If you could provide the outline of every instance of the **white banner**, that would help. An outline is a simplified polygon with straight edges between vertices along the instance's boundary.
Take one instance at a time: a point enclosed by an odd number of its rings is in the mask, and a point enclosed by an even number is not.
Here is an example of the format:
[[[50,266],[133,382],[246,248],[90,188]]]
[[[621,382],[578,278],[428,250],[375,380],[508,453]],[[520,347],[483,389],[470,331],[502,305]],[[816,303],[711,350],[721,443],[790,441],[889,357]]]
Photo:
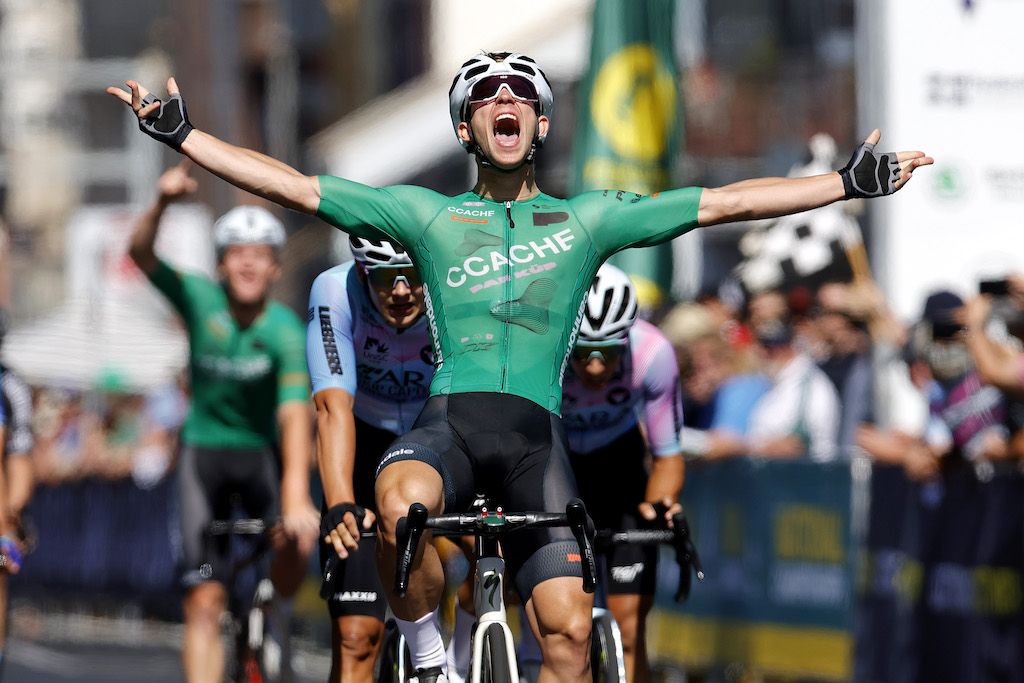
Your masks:
[[[921,149],[935,158],[936,164],[917,173],[910,186],[894,197],[872,201],[874,236],[872,256],[880,280],[898,315],[906,319],[919,317],[925,296],[936,288],[949,288],[965,297],[977,292],[978,279],[999,277],[1012,270],[1024,271],[1024,64],[1024,3],[1019,0],[864,0],[859,4],[861,37],[861,133],[865,135],[875,126],[883,129],[879,150]]]

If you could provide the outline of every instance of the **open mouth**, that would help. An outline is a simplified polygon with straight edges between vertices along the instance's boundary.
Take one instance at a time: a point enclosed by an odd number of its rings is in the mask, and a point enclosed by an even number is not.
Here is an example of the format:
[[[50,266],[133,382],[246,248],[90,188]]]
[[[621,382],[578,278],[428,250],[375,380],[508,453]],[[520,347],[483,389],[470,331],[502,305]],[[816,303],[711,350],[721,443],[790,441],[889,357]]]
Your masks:
[[[520,128],[518,119],[514,114],[507,112],[501,112],[495,119],[493,125],[494,137],[495,141],[499,146],[506,147],[515,147],[519,140]]]
[[[413,309],[413,305],[411,304],[392,304],[389,308],[394,318],[403,318],[409,315]]]

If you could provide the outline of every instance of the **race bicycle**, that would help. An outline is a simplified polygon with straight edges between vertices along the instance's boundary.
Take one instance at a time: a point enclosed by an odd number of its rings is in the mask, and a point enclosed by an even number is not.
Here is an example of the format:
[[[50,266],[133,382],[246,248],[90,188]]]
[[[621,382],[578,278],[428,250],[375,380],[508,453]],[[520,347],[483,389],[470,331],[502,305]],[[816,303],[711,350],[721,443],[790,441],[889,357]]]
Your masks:
[[[640,545],[671,545],[675,552],[675,557],[679,570],[678,582],[674,596],[675,602],[683,602],[688,598],[692,585],[692,573],[702,582],[704,578],[704,572],[697,552],[691,537],[688,521],[681,511],[672,516],[669,528],[652,529],[600,530],[595,533],[594,546],[599,551],[606,551],[614,546],[623,544]],[[591,643],[591,669],[595,683],[618,683],[626,681],[625,664],[622,641],[618,625],[611,611],[596,605],[593,610],[593,619]],[[664,506],[656,506],[658,519],[663,519]]]
[[[477,620],[472,637],[472,654],[469,683],[519,683],[519,672],[512,632],[507,622],[504,598],[505,564],[500,554],[499,539],[506,534],[527,528],[548,527],[568,527],[579,545],[584,592],[593,593],[596,582],[596,571],[592,541],[594,530],[581,500],[573,499],[567,504],[565,513],[531,512],[506,512],[499,506],[492,510],[485,506],[471,512],[429,516],[426,508],[420,503],[411,504],[407,516],[398,521],[398,552],[394,591],[403,597],[408,589],[409,573],[423,530],[430,529],[449,535],[473,535],[475,564],[474,605]]]
[[[278,680],[282,666],[280,645],[267,637],[268,616],[274,592],[268,569],[267,554],[270,548],[270,532],[276,522],[260,519],[243,518],[231,520],[214,520],[206,527],[205,536],[208,551],[218,539],[228,542],[233,538],[245,541],[232,548],[232,558],[225,584],[228,595],[229,638],[234,648],[234,656],[230,659],[235,667],[229,678],[236,683],[261,683]],[[214,578],[214,567],[207,561],[200,568],[200,574],[205,580]]]

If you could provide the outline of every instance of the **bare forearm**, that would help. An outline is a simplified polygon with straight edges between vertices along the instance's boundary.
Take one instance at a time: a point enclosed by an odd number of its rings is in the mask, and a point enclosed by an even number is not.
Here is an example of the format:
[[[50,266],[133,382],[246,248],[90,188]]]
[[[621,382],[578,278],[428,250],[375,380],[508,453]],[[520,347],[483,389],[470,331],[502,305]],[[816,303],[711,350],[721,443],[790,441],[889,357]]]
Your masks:
[[[685,462],[681,454],[654,458],[652,470],[647,483],[645,499],[652,502],[666,500],[677,501],[683,488],[685,475]]]
[[[158,235],[160,222],[168,203],[161,195],[136,220],[129,247],[129,255],[139,268],[146,273],[151,273],[157,267],[157,257],[155,253],[155,243]]]
[[[309,499],[309,483],[310,457],[312,445],[310,416],[306,403],[292,402],[283,405],[279,410],[282,460],[281,499],[283,510]]]
[[[1020,391],[1022,388],[1019,375],[1019,361],[1014,351],[997,343],[979,331],[972,331],[967,334],[967,345],[976,364],[979,373],[983,380],[1005,391]]]
[[[27,505],[31,498],[34,486],[34,474],[33,467],[30,457],[24,456],[6,458],[7,463],[6,472],[8,483],[9,498],[8,503],[13,514],[19,515]]]
[[[769,438],[756,444],[752,449],[753,455],[764,458],[773,459],[793,459],[801,457],[805,454],[805,448],[800,439],[794,436],[783,436],[779,437]]]
[[[314,215],[319,205],[319,184],[315,177],[306,176],[290,166],[261,153],[233,145],[199,130],[193,130],[181,147],[182,152],[199,165],[237,187],[285,207]]]
[[[318,446],[318,465],[326,503],[329,507],[344,502],[354,502],[353,476],[355,443],[355,425],[351,410],[336,410],[317,404]]]
[[[698,218],[699,225],[705,226],[742,220],[770,218],[801,212],[830,204],[845,197],[843,183],[838,173],[831,173],[803,178],[761,178],[742,181],[719,188],[705,189],[701,196]]]
[[[10,509],[8,497],[8,490],[4,468],[0,466],[0,535],[9,535],[12,530],[10,524]],[[5,428],[0,426],[0,456],[3,456],[3,446],[5,434]]]

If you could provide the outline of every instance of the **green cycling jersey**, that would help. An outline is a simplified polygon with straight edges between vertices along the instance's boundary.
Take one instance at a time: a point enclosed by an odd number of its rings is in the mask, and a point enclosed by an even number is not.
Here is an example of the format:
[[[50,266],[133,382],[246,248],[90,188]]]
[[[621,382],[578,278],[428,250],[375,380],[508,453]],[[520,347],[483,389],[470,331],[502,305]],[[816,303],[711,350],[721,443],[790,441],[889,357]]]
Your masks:
[[[178,271],[161,260],[149,278],[180,314],[187,329],[190,345],[191,406],[182,433],[182,442],[199,447],[225,449],[253,449],[277,445],[277,407],[288,401],[309,401],[309,382],[305,359],[305,329],[298,317],[284,305],[270,300],[261,315],[247,328],[239,328],[230,312],[226,293],[221,285],[205,277]]]
[[[470,392],[503,392],[526,398],[558,414],[561,403],[561,381],[580,321],[585,295],[601,262],[620,249],[648,246],[667,241],[696,227],[701,188],[684,188],[646,196],[614,190],[589,192],[567,200],[540,194],[529,200],[501,202],[490,201],[470,191],[452,198],[415,185],[374,188],[331,176],[321,176],[318,216],[346,232],[370,239],[392,238],[406,248],[423,278],[425,302],[435,349],[436,370],[431,386],[431,395]]]

